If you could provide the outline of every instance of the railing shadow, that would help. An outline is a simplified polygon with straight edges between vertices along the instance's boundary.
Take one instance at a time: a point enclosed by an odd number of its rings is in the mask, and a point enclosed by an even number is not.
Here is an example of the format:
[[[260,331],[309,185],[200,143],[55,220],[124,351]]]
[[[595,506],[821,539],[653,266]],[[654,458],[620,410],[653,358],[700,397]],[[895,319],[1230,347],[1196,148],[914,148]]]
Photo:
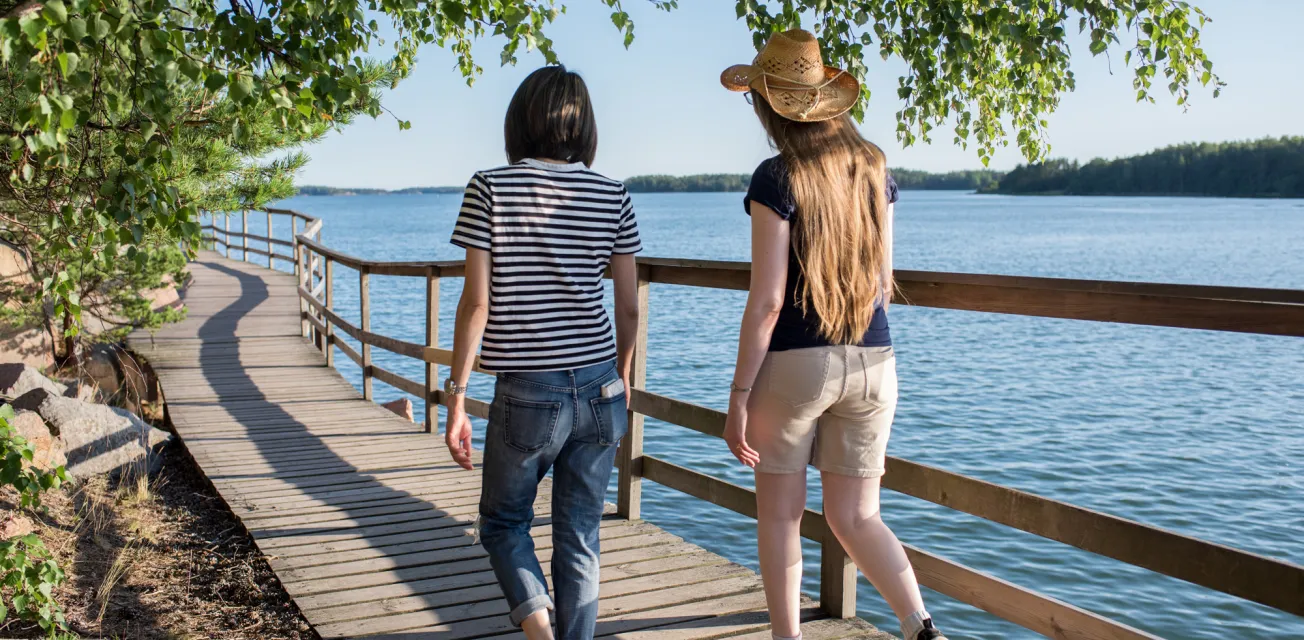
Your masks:
[[[323,501],[307,508],[299,523],[266,527],[254,519],[241,518],[263,552],[270,556],[296,555],[295,568],[278,572],[292,596],[312,602],[346,599],[351,605],[381,599],[383,585],[404,583],[405,611],[441,606],[441,619],[452,625],[473,625],[480,629],[505,621],[505,604],[493,606],[501,598],[479,589],[478,604],[450,598],[448,590],[497,585],[485,555],[470,533],[477,505],[469,496],[453,501],[454,506],[441,505],[420,494],[387,483],[417,474],[463,481],[474,472],[460,472],[447,462],[422,462],[419,454],[406,458],[413,462],[372,470],[330,444],[334,434],[317,435],[309,418],[300,416],[297,409],[341,402],[325,400],[288,403],[269,397],[247,366],[231,367],[233,354],[243,362],[258,341],[242,342],[237,334],[239,324],[273,296],[263,277],[225,265],[222,260],[200,260],[197,265],[235,280],[240,291],[198,327],[200,370],[223,406],[239,405],[230,415],[248,431],[246,437],[223,439],[254,444],[258,452],[255,460],[206,472],[232,507],[257,506],[262,496],[314,498]],[[343,546],[361,559],[354,565],[329,564],[324,554],[318,566],[310,556]],[[242,490],[228,481],[255,481],[262,478],[282,480],[277,488]],[[409,433],[416,437],[425,436],[415,424],[410,431],[381,427],[374,431],[358,430],[358,436]],[[296,337],[285,339],[308,352],[315,352],[312,346]],[[378,605],[373,616],[394,607],[388,600],[383,610]],[[208,447],[221,446],[205,438]]]

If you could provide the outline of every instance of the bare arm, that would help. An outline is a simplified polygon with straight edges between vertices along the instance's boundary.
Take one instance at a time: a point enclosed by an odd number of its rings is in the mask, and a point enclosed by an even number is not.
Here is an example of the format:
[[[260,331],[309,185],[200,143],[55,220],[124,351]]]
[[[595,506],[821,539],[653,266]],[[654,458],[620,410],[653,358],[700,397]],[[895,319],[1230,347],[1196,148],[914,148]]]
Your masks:
[[[611,259],[611,266],[615,305],[615,319],[618,357],[617,364],[619,375],[629,389],[632,360],[637,341],[639,317],[636,262],[633,254],[614,254]]]
[[[752,202],[750,206],[752,222],[752,257],[749,292],[740,330],[738,352],[733,383],[740,388],[749,388],[753,385],[768,348],[783,302],[787,280],[789,236],[789,223],[781,218],[767,206]],[[733,399],[745,402],[747,394],[735,394]]]
[[[475,365],[477,354],[487,322],[489,304],[490,252],[469,247],[466,251],[465,272],[465,282],[456,313],[451,379],[462,388],[467,384]],[[465,411],[465,394],[446,394],[445,401],[449,411],[446,433],[446,443],[455,461],[464,468],[471,469],[471,425]]]
[[[768,207],[754,202],[749,205],[752,221],[752,256],[749,293],[740,330],[738,351],[733,382],[736,388],[749,389],[753,386],[768,349],[772,334],[782,307],[788,276],[789,224]],[[748,401],[751,392],[731,392],[725,438],[735,456],[746,465],[754,467],[760,456],[747,445],[745,439]]]
[[[452,369],[452,378],[460,386],[466,385],[474,366],[487,321],[489,302],[490,253],[482,250],[467,248],[466,253],[464,286],[456,312]]]

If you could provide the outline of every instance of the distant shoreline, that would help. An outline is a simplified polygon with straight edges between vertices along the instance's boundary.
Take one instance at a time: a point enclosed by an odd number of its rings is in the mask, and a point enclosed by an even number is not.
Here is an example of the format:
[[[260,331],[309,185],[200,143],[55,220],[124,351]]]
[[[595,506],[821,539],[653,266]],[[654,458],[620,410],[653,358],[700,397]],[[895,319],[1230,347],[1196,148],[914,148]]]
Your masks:
[[[629,193],[685,193],[746,192],[751,178],[751,174],[695,174],[682,176],[660,175],[640,175],[627,178],[623,181]],[[906,190],[978,191],[995,187],[1004,173],[988,170],[976,170],[935,173],[906,169],[895,169],[890,171],[899,188]],[[375,188],[355,188],[306,185],[298,188],[297,195],[319,196],[393,195],[462,193],[465,188],[453,186],[412,187],[394,190]]]

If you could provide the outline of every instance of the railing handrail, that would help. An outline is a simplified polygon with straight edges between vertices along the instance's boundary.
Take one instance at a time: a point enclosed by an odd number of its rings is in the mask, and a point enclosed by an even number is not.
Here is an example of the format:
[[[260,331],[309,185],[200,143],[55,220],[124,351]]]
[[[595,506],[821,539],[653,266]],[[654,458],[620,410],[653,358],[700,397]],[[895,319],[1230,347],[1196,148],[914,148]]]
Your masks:
[[[437,366],[452,366],[452,351],[437,347],[439,279],[464,275],[464,261],[381,261],[359,258],[327,247],[319,240],[322,220],[287,209],[266,209],[271,214],[289,215],[306,222],[292,242],[305,335],[315,339],[332,365],[335,347],[363,368],[364,396],[370,399],[372,377],[427,401],[427,430],[444,395],[436,386]],[[1304,567],[929,466],[889,456],[884,487],[1045,538],[1304,617]],[[1304,337],[1304,290],[1109,281],[897,270],[898,303],[986,312]],[[639,482],[642,477],[754,518],[755,492],[641,452],[643,415],[714,437],[722,436],[725,413],[646,391],[640,371],[630,388],[631,431],[621,449],[620,510],[629,517],[639,517]],[[1155,638],[1149,634],[911,547],[907,549],[923,584],[1030,629],[1058,638]],[[392,338],[369,331],[369,275],[424,277],[427,281],[427,339],[424,345]],[[635,366],[642,367],[646,357],[647,291],[651,283],[747,290],[751,264],[744,262],[639,257],[640,347]],[[801,534],[822,543],[821,606],[834,615],[855,615],[855,571],[818,511],[808,510]],[[345,321],[332,309],[332,266],[335,262],[359,272],[362,326]],[[371,346],[426,363],[424,385],[370,363]],[[247,216],[243,231],[236,234],[209,224],[214,241],[248,253],[247,239],[267,242],[268,249],[285,241],[248,234]],[[487,419],[489,404],[467,397],[468,413]],[[361,354],[333,334],[336,327],[363,345]],[[241,248],[228,244],[231,235],[245,241]]]

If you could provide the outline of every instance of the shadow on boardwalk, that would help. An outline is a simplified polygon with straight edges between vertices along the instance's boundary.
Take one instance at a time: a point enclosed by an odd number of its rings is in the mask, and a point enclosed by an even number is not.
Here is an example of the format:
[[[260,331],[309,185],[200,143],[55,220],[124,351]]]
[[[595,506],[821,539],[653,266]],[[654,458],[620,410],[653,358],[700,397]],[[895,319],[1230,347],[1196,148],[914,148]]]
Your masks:
[[[462,471],[450,460],[440,438],[362,398],[301,335],[295,277],[206,254],[190,268],[195,278],[186,296],[189,318],[154,335],[138,334],[131,341],[136,351],[150,361],[162,384],[172,421],[191,454],[253,537],[293,599],[323,637],[476,638],[515,633],[484,552],[470,536],[479,498],[479,473]],[[768,634],[759,579],[750,571],[643,522],[609,518],[602,527],[603,568],[599,636],[689,638]],[[809,638],[884,637],[861,621],[816,621],[819,614],[808,601]],[[551,551],[548,484],[541,487],[533,536],[546,571]]]

